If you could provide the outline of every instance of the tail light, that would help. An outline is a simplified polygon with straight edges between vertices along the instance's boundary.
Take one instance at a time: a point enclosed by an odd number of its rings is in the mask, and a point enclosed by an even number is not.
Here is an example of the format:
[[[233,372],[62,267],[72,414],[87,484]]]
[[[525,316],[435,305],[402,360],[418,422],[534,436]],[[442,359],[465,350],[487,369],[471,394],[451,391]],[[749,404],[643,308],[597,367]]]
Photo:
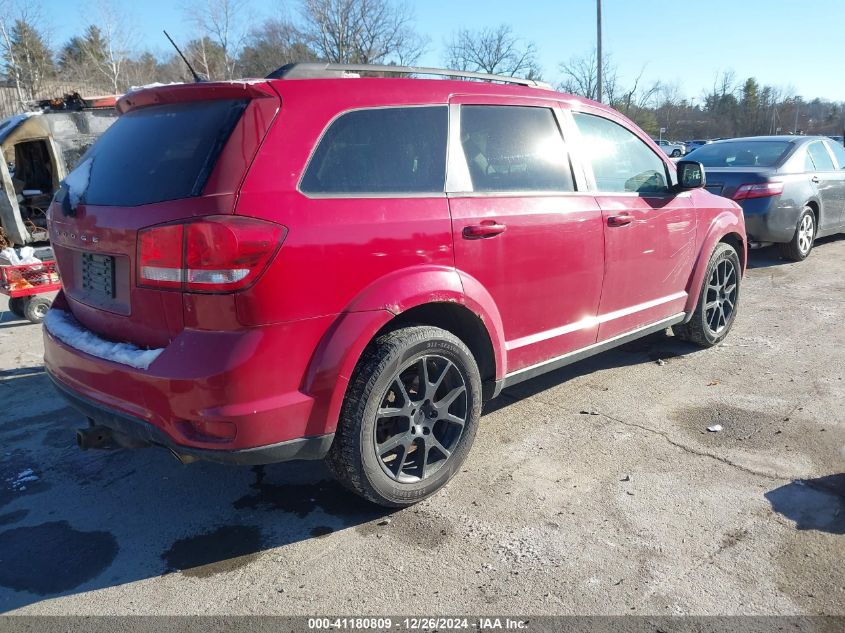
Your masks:
[[[222,293],[238,291],[250,286],[266,268],[279,248],[286,234],[285,227],[265,221],[237,216],[211,216],[194,221],[150,227],[139,232],[137,265],[138,275],[138,286],[195,292]]]
[[[744,184],[737,188],[733,196],[733,200],[739,200],[765,197],[769,197],[782,194],[784,186],[782,182],[766,182],[768,183]]]

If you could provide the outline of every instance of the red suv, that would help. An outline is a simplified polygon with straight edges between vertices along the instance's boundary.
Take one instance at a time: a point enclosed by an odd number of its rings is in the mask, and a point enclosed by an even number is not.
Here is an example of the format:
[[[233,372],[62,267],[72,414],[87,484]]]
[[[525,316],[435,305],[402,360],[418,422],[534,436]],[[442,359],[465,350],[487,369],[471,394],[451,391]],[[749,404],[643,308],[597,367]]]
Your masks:
[[[666,327],[702,347],[721,342],[734,321],[747,252],[742,213],[734,202],[705,192],[703,168],[692,161],[673,165],[646,134],[614,110],[528,81],[462,73],[476,80],[357,77],[353,71],[406,72],[412,69],[299,64],[284,67],[265,80],[163,86],[128,94],[119,100],[120,117],[69,175],[50,209],[50,232],[64,286],[45,322],[45,367],[58,388],[90,421],[77,435],[80,447],[165,446],[184,462],[200,459],[247,464],[325,458],[334,475],[352,490],[381,505],[402,506],[421,500],[443,486],[461,466],[476,435],[482,402],[506,387]]]

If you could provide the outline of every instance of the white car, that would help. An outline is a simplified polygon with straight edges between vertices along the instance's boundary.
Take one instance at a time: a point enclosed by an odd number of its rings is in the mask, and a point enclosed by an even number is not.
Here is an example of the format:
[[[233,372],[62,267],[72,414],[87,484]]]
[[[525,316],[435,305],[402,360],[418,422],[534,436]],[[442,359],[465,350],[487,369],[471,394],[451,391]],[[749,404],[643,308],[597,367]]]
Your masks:
[[[686,152],[686,148],[684,144],[672,142],[665,140],[654,140],[668,156],[677,157],[683,156]]]

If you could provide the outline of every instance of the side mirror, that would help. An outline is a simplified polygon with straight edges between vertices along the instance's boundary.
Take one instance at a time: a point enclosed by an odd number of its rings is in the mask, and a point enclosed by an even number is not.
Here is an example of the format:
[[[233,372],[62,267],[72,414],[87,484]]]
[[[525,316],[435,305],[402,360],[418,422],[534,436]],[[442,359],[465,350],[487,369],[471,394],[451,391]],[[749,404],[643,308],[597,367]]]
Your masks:
[[[700,162],[694,161],[681,160],[677,162],[678,188],[680,191],[704,187],[706,184],[706,180],[704,167]]]

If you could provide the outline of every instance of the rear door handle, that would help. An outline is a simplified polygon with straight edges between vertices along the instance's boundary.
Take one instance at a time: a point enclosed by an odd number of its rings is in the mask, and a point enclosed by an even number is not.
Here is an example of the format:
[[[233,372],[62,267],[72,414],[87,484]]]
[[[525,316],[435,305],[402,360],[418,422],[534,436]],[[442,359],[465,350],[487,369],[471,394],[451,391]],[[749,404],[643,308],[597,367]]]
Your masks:
[[[464,239],[481,239],[493,237],[502,233],[506,230],[506,225],[493,221],[485,221],[477,225],[470,225],[463,228],[462,235]]]
[[[811,178],[811,182],[818,184],[820,181],[819,177],[818,176],[814,176]]]
[[[619,227],[624,226],[629,224],[633,221],[633,217],[627,213],[620,213],[619,215],[609,216],[607,220],[608,226],[613,227]]]

